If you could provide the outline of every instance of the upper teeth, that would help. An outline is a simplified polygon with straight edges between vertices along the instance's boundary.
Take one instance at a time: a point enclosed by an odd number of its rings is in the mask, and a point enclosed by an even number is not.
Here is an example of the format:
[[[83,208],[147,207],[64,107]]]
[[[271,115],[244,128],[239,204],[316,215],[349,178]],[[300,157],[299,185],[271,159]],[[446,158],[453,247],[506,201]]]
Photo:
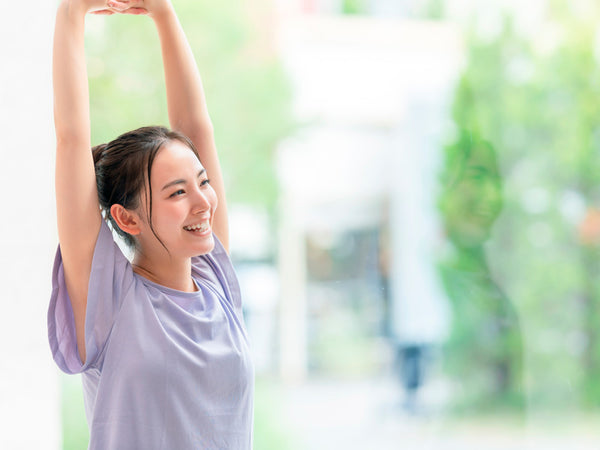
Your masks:
[[[204,222],[204,223],[187,226],[184,227],[185,230],[192,231],[203,231],[207,230],[209,226],[208,223]]]

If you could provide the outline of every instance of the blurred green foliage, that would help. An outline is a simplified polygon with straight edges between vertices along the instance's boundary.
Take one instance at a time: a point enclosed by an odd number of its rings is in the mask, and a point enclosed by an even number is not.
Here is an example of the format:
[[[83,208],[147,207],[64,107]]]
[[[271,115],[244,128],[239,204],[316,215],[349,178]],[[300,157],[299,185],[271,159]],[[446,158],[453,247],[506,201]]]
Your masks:
[[[253,448],[257,450],[296,450],[301,448],[302,439],[294,433],[292,424],[287,423],[283,413],[285,406],[283,402],[284,396],[280,385],[267,377],[262,378],[260,376],[256,381],[255,404],[254,425]]]
[[[446,172],[452,163],[451,151],[465,138],[462,129],[489,142],[495,150],[503,180],[503,213],[494,226],[493,239],[480,245],[481,258],[475,271],[483,273],[506,293],[506,303],[514,305],[525,347],[524,372],[528,401],[532,407],[566,408],[599,407],[600,400],[600,291],[598,239],[582,240],[580,231],[588,211],[597,207],[600,197],[600,43],[597,24],[600,12],[596,3],[588,2],[585,8],[576,8],[567,1],[557,0],[549,4],[544,23],[536,30],[518,29],[510,15],[503,18],[500,32],[494,35],[472,32],[468,39],[468,60],[456,91],[452,114],[456,132],[446,151]],[[475,254],[450,239],[452,249],[444,261],[446,286],[451,298],[469,297],[474,292],[468,286],[464,292],[453,293],[448,281],[448,270],[454,270]],[[457,378],[481,367],[473,335],[452,349],[463,364]],[[510,353],[511,340],[498,339],[496,350],[488,352],[499,360],[511,354],[510,368],[520,368],[518,352]],[[468,336],[474,326],[459,315],[465,310],[455,309],[460,318],[454,322],[453,336]],[[502,317],[493,307],[498,303],[481,300],[480,314],[485,317]],[[441,211],[446,221],[451,213],[441,200]],[[441,198],[454,188],[443,182]],[[490,391],[486,401],[494,403],[494,391]],[[487,292],[497,289],[490,285]]]
[[[277,184],[274,167],[274,152],[277,142],[291,131],[291,90],[270,38],[268,3],[259,1],[249,5],[233,0],[214,2],[191,0],[175,0],[174,4],[196,58],[201,73],[223,167],[229,201],[257,205],[272,210],[276,202]],[[90,85],[92,136],[94,144],[111,140],[121,133],[145,125],[168,124],[163,72],[159,44],[152,21],[145,17],[111,16],[107,17],[89,17],[88,22],[87,51]]]
[[[451,246],[440,265],[440,275],[452,309],[452,324],[450,336],[446,345],[446,368],[449,374],[456,378],[464,388],[454,401],[454,409],[464,411],[470,408],[492,410],[500,408],[524,409],[522,333],[517,315],[511,302],[493,279],[486,260],[484,245],[490,236],[491,229],[501,210],[503,202],[500,177],[496,153],[493,147],[474,132],[462,131],[455,142],[445,148],[445,158],[441,177],[442,186],[439,204],[446,234]]]
[[[342,13],[347,15],[364,14],[366,10],[365,0],[342,0],[341,9]]]
[[[71,376],[61,375],[61,415],[63,446],[63,450],[81,450],[88,447],[89,433],[86,421],[81,382],[80,376]]]

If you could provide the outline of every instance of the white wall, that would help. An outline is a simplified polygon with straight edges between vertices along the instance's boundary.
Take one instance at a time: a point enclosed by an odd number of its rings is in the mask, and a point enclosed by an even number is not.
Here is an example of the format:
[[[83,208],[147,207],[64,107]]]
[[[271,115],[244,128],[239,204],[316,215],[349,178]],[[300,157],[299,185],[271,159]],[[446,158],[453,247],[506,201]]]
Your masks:
[[[51,264],[56,239],[53,192],[53,140],[50,66],[52,33],[55,5],[52,0],[4,1],[0,13],[0,267],[0,302],[2,309],[0,316],[0,449],[58,449],[60,442],[58,379],[47,341],[46,312],[50,289]]]

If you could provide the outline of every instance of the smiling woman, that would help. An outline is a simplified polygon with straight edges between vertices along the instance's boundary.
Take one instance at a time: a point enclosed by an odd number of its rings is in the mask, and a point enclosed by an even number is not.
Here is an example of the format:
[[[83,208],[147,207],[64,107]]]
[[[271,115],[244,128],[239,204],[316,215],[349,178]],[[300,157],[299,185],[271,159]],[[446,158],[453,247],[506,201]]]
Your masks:
[[[147,270],[152,261],[172,257],[172,248],[163,241],[169,238],[169,229],[156,233],[154,218],[164,221],[165,217],[190,214],[182,209],[187,207],[195,216],[202,213],[209,241],[199,250],[187,243],[182,257],[188,257],[209,252],[214,244],[212,238],[213,220],[218,203],[217,195],[210,185],[206,172],[200,161],[197,150],[192,142],[183,134],[160,127],[144,127],[124,134],[108,144],[99,145],[93,148],[98,193],[100,204],[108,221],[129,246],[138,250],[135,263],[136,270]],[[148,257],[149,249],[155,247],[157,243],[161,246],[158,256]],[[180,197],[178,202],[176,210],[172,201],[176,197]],[[164,276],[164,283],[168,283],[174,277]],[[143,265],[139,258],[146,260]]]
[[[48,322],[50,343],[55,361],[66,373],[82,373],[91,449],[120,448],[169,449],[224,448],[247,449],[252,447],[253,370],[243,318],[239,285],[227,252],[228,243],[227,216],[222,176],[198,69],[173,7],[168,0],[63,0],[58,8],[54,44],[54,66],[55,122],[57,141],[56,194],[60,246],[56,254]],[[154,20],[160,40],[165,72],[169,119],[174,131],[157,126],[137,129],[90,150],[90,123],[83,39],[84,19],[86,13],[147,15]],[[133,261],[127,260],[114,241],[108,224],[133,249]]]

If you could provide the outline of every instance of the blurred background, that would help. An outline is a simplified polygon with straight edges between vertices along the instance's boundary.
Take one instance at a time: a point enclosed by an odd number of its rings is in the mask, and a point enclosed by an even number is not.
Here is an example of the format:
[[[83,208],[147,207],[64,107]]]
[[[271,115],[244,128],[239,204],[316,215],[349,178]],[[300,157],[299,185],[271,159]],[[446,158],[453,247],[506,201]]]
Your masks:
[[[226,178],[231,215],[232,254],[242,286],[257,375],[254,442],[256,450],[369,449],[600,449],[600,152],[600,6],[593,0],[270,0],[222,1],[173,0],[200,67]],[[45,319],[56,238],[53,192],[53,139],[50,64],[55,2],[34,1],[10,4],[0,18],[1,42],[0,125],[3,137],[0,184],[3,200],[0,234],[4,315],[0,317],[0,448],[83,449],[88,439],[79,376],[61,376],[50,359]],[[160,53],[151,21],[143,17],[89,17],[86,40],[91,97],[93,144],[101,143],[137,126],[167,123]]]

